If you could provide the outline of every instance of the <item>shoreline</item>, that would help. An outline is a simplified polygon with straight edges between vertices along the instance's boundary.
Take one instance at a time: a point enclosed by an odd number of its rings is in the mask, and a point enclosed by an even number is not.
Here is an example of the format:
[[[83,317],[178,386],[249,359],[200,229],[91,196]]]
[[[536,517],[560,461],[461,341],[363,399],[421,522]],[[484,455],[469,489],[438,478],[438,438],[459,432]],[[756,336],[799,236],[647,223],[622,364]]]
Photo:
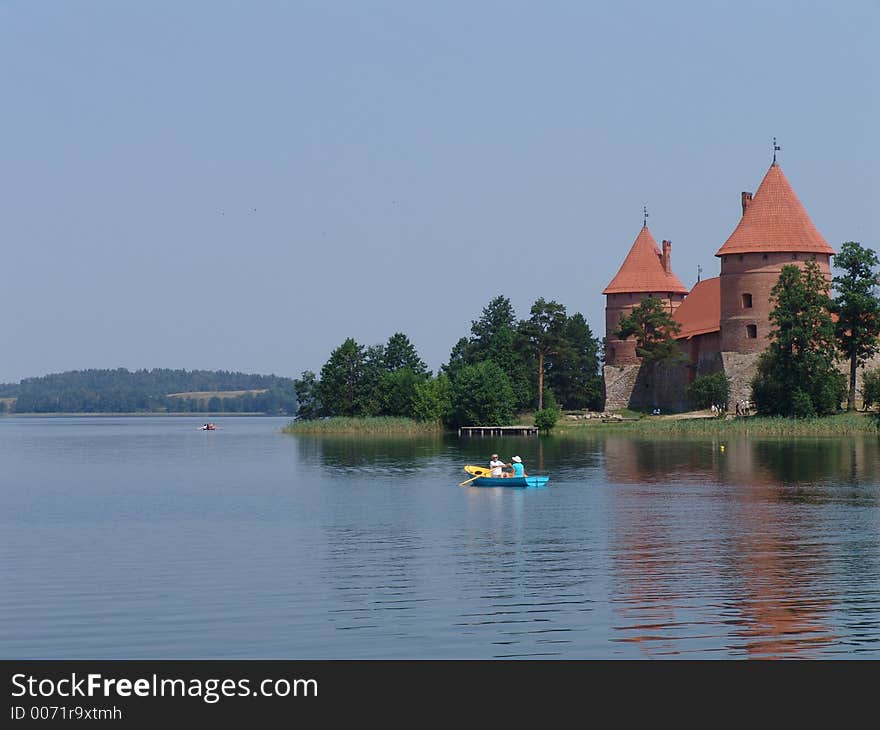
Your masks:
[[[694,412],[690,414],[672,414],[665,416],[645,416],[629,420],[603,421],[598,418],[579,421],[560,421],[549,435],[540,435],[535,438],[586,438],[616,434],[638,437],[667,438],[719,438],[741,436],[760,438],[880,435],[880,418],[877,413],[845,412],[831,416],[804,419],[754,416],[726,419]],[[456,435],[456,430],[444,428],[438,424],[427,424],[404,418],[371,418],[338,417],[311,421],[291,421],[281,431],[294,435],[337,436],[358,436],[389,435],[393,436]]]
[[[592,434],[625,433],[634,435],[688,437],[713,437],[738,435],[760,437],[877,435],[880,431],[880,419],[875,412],[844,412],[828,416],[802,419],[764,416],[753,416],[729,418],[701,415],[699,411],[692,414],[676,414],[665,416],[644,416],[636,420],[602,421],[598,419],[585,421],[558,423],[553,435],[578,437]]]
[[[258,412],[221,412],[187,413],[145,412],[96,412],[92,413],[74,412],[53,412],[51,413],[6,413],[0,414],[0,418],[29,418],[76,417],[97,417],[101,418],[112,417],[178,417],[209,418],[247,417],[265,417],[290,418],[290,414],[269,414]]]

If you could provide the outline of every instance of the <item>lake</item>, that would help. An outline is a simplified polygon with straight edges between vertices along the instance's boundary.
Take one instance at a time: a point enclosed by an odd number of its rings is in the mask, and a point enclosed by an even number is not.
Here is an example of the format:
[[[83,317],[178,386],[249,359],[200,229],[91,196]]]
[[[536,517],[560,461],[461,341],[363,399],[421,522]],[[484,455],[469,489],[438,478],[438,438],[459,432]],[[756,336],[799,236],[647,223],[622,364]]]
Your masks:
[[[7,659],[118,658],[393,658],[880,658],[880,448],[876,437],[800,439],[653,440],[610,433],[592,438],[332,438],[283,435],[281,418],[220,418],[217,432],[200,432],[198,417],[0,417],[0,657]],[[462,487],[464,463],[486,464],[494,450],[506,461],[518,453],[530,473],[548,474],[552,480],[544,490]]]

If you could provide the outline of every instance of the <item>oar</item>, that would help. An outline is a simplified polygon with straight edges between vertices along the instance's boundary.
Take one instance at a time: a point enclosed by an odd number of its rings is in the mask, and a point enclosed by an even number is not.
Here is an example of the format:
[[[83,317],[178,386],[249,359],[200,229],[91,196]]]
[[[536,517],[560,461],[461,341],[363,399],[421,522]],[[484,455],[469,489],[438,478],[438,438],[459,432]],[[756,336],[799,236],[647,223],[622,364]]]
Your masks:
[[[460,486],[464,486],[477,479],[482,477],[484,475],[480,474],[479,474],[475,476],[461,483],[460,482]]]

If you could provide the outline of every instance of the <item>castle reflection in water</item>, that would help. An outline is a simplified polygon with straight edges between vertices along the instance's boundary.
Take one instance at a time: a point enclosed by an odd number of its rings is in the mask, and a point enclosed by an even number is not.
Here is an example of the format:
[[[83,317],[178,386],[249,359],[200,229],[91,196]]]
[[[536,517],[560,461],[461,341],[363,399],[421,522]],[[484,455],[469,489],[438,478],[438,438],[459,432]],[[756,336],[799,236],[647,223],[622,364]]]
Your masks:
[[[648,656],[681,655],[717,638],[719,614],[729,628],[724,633],[749,655],[762,658],[806,656],[838,643],[832,616],[848,579],[848,571],[877,571],[876,543],[845,539],[846,525],[839,522],[878,505],[878,440],[871,438],[797,440],[793,442],[739,438],[711,441],[654,441],[609,437],[604,443],[606,475],[611,483],[626,487],[612,490],[614,506],[610,511],[615,523],[610,531],[621,621],[617,627],[623,641],[640,643]],[[694,525],[714,525],[715,531],[694,536]],[[694,619],[694,604],[699,604],[707,620]]]

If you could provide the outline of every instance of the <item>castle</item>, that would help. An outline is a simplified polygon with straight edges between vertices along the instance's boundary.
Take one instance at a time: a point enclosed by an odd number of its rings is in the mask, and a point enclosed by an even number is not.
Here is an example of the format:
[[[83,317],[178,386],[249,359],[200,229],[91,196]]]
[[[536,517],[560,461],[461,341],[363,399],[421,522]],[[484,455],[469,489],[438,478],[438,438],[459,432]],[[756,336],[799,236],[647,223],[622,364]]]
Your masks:
[[[750,383],[756,371],[758,357],[769,345],[771,301],[770,293],[784,265],[815,261],[830,283],[833,250],[814,225],[775,159],[755,193],[741,193],[742,219],[715,255],[721,260],[720,276],[699,281],[690,292],[671,269],[671,241],[663,240],[659,248],[645,222],[619,270],[603,292],[606,297],[606,338],[604,379],[607,409],[658,407],[680,411],[687,408],[687,386],[698,375],[722,371],[731,379],[731,402],[750,398]],[[668,364],[652,374],[641,368],[633,340],[622,341],[614,336],[618,323],[647,297],[660,298],[681,327],[677,337],[686,364]]]

